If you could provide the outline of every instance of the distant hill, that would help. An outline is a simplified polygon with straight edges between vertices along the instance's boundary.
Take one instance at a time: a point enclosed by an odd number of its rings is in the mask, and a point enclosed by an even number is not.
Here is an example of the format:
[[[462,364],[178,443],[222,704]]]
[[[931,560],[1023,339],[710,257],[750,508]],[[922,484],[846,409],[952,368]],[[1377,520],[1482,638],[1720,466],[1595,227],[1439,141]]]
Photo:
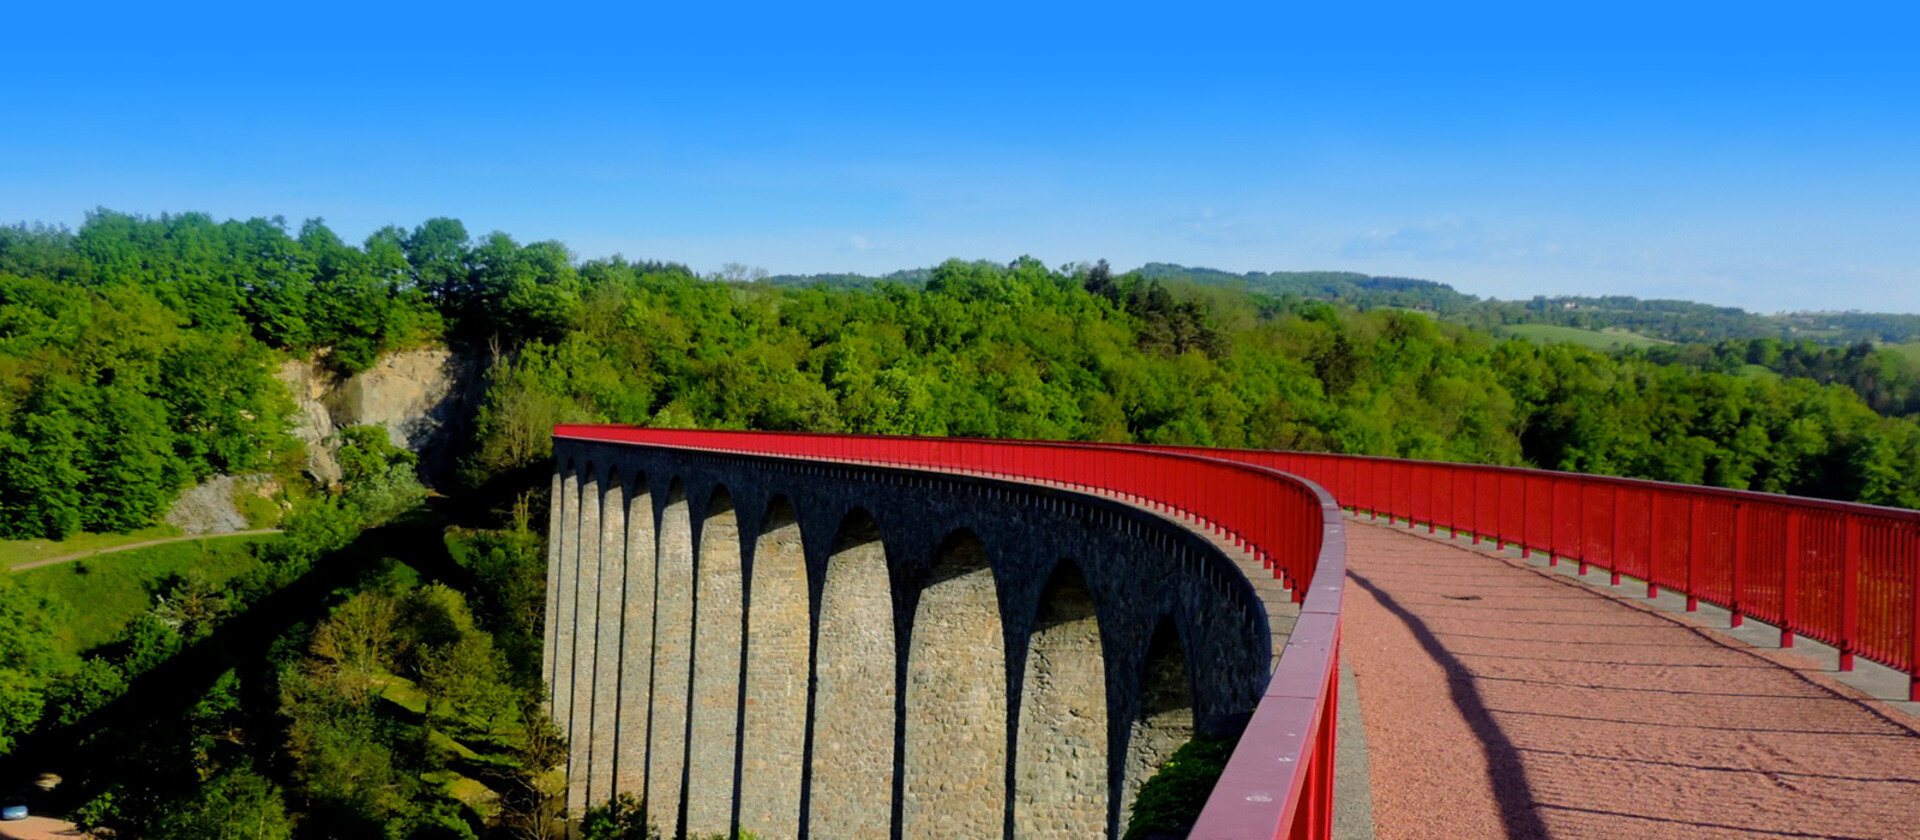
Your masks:
[[[1252,272],[1238,274],[1205,268],[1193,268],[1167,263],[1149,263],[1134,272],[1143,277],[1174,283],[1185,282],[1201,285],[1239,286],[1250,292],[1280,297],[1290,296],[1346,302],[1364,308],[1388,307],[1431,310],[1443,315],[1465,312],[1481,302],[1477,297],[1460,293],[1448,285],[1432,281],[1395,277],[1380,277],[1352,272],[1311,271],[1305,272]]]
[[[1428,311],[1445,320],[1487,330],[1534,324],[1613,334],[1628,333],[1656,341],[1684,343],[1769,338],[1812,341],[1826,345],[1849,345],[1861,342],[1896,343],[1920,341],[1920,315],[1853,312],[1799,312],[1765,315],[1737,308],[1673,299],[1644,299],[1627,296],[1538,296],[1525,300],[1486,299],[1459,292],[1448,284],[1426,280],[1336,271],[1235,272],[1152,261],[1128,274],[1158,281],[1176,289],[1181,285],[1230,288],[1279,298],[1292,297],[1340,302],[1362,309],[1395,308]],[[762,281],[775,287],[823,286],[868,290],[885,281],[913,288],[923,287],[932,269],[901,270],[879,277],[854,274],[780,275]]]
[[[882,283],[892,283],[911,288],[922,288],[933,272],[929,267],[896,271],[882,276],[837,273],[806,275],[774,275],[759,282],[775,287],[798,288],[817,286],[865,290],[870,290]]]

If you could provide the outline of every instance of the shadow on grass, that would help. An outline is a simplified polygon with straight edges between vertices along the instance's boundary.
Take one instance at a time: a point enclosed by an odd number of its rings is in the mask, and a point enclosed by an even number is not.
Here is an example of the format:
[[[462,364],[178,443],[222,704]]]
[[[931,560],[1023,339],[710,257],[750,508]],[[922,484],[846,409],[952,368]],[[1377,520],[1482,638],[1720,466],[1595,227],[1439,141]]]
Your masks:
[[[66,779],[51,806],[71,807],[118,783],[141,780],[188,788],[199,783],[191,767],[150,766],[142,757],[187,754],[153,747],[189,737],[187,720],[227,672],[236,669],[262,679],[242,680],[257,689],[272,685],[270,654],[293,629],[322,620],[337,601],[355,589],[388,558],[405,563],[432,580],[463,573],[448,554],[441,537],[451,499],[435,499],[389,524],[364,530],[348,545],[317,560],[308,571],[228,618],[210,633],[130,682],[123,694],[71,724],[44,729],[23,740],[12,753],[0,757],[0,788],[52,772]],[[250,723],[237,743],[275,777],[271,758],[283,738],[276,721],[276,698],[256,696],[254,724],[269,724],[263,732]]]

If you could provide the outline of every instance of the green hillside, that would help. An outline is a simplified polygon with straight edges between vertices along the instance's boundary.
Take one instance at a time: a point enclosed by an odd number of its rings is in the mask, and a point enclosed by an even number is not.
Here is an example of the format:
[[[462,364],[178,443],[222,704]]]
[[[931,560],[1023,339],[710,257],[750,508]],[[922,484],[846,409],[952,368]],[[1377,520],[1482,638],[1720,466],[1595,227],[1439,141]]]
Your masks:
[[[81,654],[115,639],[133,618],[151,609],[156,595],[176,594],[189,597],[197,587],[205,593],[223,588],[231,580],[261,567],[259,544],[263,537],[234,537],[180,542],[113,553],[14,573],[13,580],[24,590],[57,600],[71,608],[70,617],[54,636],[61,654],[77,663]]]
[[[28,562],[73,554],[89,553],[137,542],[174,537],[180,533],[176,527],[160,524],[117,533],[77,533],[60,540],[36,539],[0,539],[0,571]]]
[[[1496,332],[1503,335],[1509,335],[1542,342],[1568,343],[1599,350],[1653,347],[1672,343],[1649,338],[1620,330],[1591,330],[1547,324],[1515,324],[1499,328]]]

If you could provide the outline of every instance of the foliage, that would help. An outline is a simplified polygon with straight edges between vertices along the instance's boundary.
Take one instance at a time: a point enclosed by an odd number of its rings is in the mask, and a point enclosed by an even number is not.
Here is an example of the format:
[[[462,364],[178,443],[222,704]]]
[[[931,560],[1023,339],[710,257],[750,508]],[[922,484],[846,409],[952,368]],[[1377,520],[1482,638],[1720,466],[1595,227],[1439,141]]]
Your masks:
[[[146,835],[153,840],[291,840],[293,829],[279,790],[269,781],[248,769],[240,768],[222,773],[195,788],[191,795],[170,803],[162,809]]]
[[[509,529],[493,531],[450,529],[445,539],[454,561],[472,573],[475,585],[470,600],[476,619],[491,629],[495,645],[501,651],[514,684],[534,690],[540,687],[546,565],[544,536],[530,531],[523,516]]]
[[[52,639],[54,628],[65,617],[59,605],[44,596],[28,591],[0,572],[0,753],[10,751],[16,739],[33,728],[41,718],[47,680],[54,671],[58,661]]]
[[[185,484],[214,473],[249,471],[268,464],[276,452],[294,445],[285,432],[288,401],[267,370],[267,350],[244,337],[207,328],[191,329],[150,290],[122,285],[76,288],[44,278],[26,278],[0,273],[0,461],[10,468],[0,471],[0,536],[61,538],[81,530],[127,530],[153,524]]]
[[[604,804],[589,808],[582,818],[579,835],[582,840],[657,840],[659,832],[648,825],[644,809],[638,800],[627,794],[622,794]]]
[[[376,425],[359,425],[343,429],[338,435],[340,445],[336,456],[341,466],[344,499],[357,513],[361,526],[381,524],[416,506],[426,498],[427,492],[416,477],[416,455],[391,443],[384,427]]]
[[[542,715],[532,692],[516,688],[490,635],[478,625],[462,594],[442,584],[393,589],[365,589],[344,601],[313,631],[306,656],[282,674],[280,712],[289,723],[287,753],[295,767],[295,790],[310,803],[307,811],[314,832],[339,835],[385,832],[388,837],[472,837],[475,827],[445,790],[427,780],[458,769],[462,754],[494,753],[493,764],[513,767],[529,743],[551,734],[537,725]],[[450,750],[435,745],[448,737],[458,746]],[[529,771],[537,779],[545,766]],[[423,702],[410,701],[416,691]]]
[[[1236,741],[1196,734],[1189,742],[1175,751],[1141,787],[1135,799],[1131,816],[1123,836],[1124,840],[1148,840],[1161,837],[1184,837],[1195,821],[1232,753]]]

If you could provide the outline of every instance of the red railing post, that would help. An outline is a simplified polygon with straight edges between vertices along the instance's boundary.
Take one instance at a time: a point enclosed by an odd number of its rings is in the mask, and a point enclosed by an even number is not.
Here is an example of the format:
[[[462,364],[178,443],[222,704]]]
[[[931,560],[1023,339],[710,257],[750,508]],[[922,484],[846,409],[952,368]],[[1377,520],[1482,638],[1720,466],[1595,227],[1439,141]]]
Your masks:
[[[1467,495],[1467,508],[1470,512],[1468,523],[1472,545],[1478,546],[1481,540],[1480,506],[1478,502],[1479,486],[1478,477],[1468,470],[1462,470],[1461,474],[1467,478],[1470,491]]]
[[[1907,566],[1906,580],[1909,584],[1908,590],[1911,601],[1908,619],[1908,633],[1909,647],[1908,670],[1910,682],[1909,701],[1920,701],[1920,541],[1916,541],[1916,523],[1909,522],[1905,528],[1908,538],[1905,542],[1904,560]]]
[[[1841,620],[1838,669],[1842,671],[1852,671],[1854,667],[1854,653],[1858,646],[1860,594],[1859,579],[1861,524],[1859,517],[1849,514],[1844,520],[1845,532],[1842,567]]]
[[[1703,516],[1704,498],[1695,495],[1690,501],[1688,512],[1688,527],[1689,535],[1685,581],[1686,609],[1690,613],[1698,610],[1698,597],[1700,589],[1699,566],[1704,560],[1704,529]]]
[[[1748,507],[1744,503],[1735,502],[1734,541],[1732,563],[1732,590],[1730,595],[1731,607],[1730,627],[1742,627],[1744,622],[1743,608],[1745,601],[1744,594],[1747,539]]]
[[[1443,471],[1438,469],[1428,469],[1427,473],[1428,479],[1427,486],[1428,534],[1436,533],[1436,520],[1440,518],[1440,513],[1437,509],[1437,495],[1435,491],[1437,476]]]
[[[1504,504],[1504,484],[1499,473],[1491,473],[1494,485],[1495,513],[1494,528],[1493,528],[1497,551],[1504,551],[1507,545],[1505,521],[1502,515],[1505,509]]]
[[[1650,491],[1645,496],[1648,516],[1647,520],[1648,548],[1646,571],[1647,599],[1657,598],[1659,594],[1659,587],[1656,581],[1659,577],[1657,561],[1662,556],[1658,526],[1658,514],[1660,495]]]
[[[1590,566],[1586,538],[1586,507],[1588,485],[1584,478],[1576,481],[1577,488],[1576,519],[1576,533],[1575,544],[1578,563],[1577,573],[1583,577],[1588,574]]]
[[[1522,513],[1520,524],[1521,558],[1525,559],[1530,557],[1534,540],[1532,522],[1531,509],[1529,499],[1532,482],[1531,478],[1523,475],[1519,480],[1521,492],[1521,509]]]
[[[1418,508],[1415,477],[1418,469],[1412,465],[1407,465],[1406,498],[1407,502],[1406,511],[1407,524],[1410,531],[1416,527],[1415,516]]]
[[[1557,566],[1560,558],[1559,545],[1557,541],[1558,533],[1558,502],[1559,494],[1555,477],[1547,477],[1544,482],[1548,497],[1547,504],[1548,508],[1546,546],[1549,566]]]
[[[1623,533],[1624,521],[1620,501],[1623,490],[1621,486],[1616,484],[1611,487],[1611,513],[1612,523],[1609,552],[1610,585],[1620,586],[1622,578],[1621,566],[1623,550],[1625,545]]]
[[[1801,512],[1796,508],[1788,508],[1786,549],[1787,553],[1783,566],[1781,591],[1782,595],[1782,618],[1780,628],[1780,648],[1790,648],[1794,646],[1797,617],[1796,607],[1801,549]]]

